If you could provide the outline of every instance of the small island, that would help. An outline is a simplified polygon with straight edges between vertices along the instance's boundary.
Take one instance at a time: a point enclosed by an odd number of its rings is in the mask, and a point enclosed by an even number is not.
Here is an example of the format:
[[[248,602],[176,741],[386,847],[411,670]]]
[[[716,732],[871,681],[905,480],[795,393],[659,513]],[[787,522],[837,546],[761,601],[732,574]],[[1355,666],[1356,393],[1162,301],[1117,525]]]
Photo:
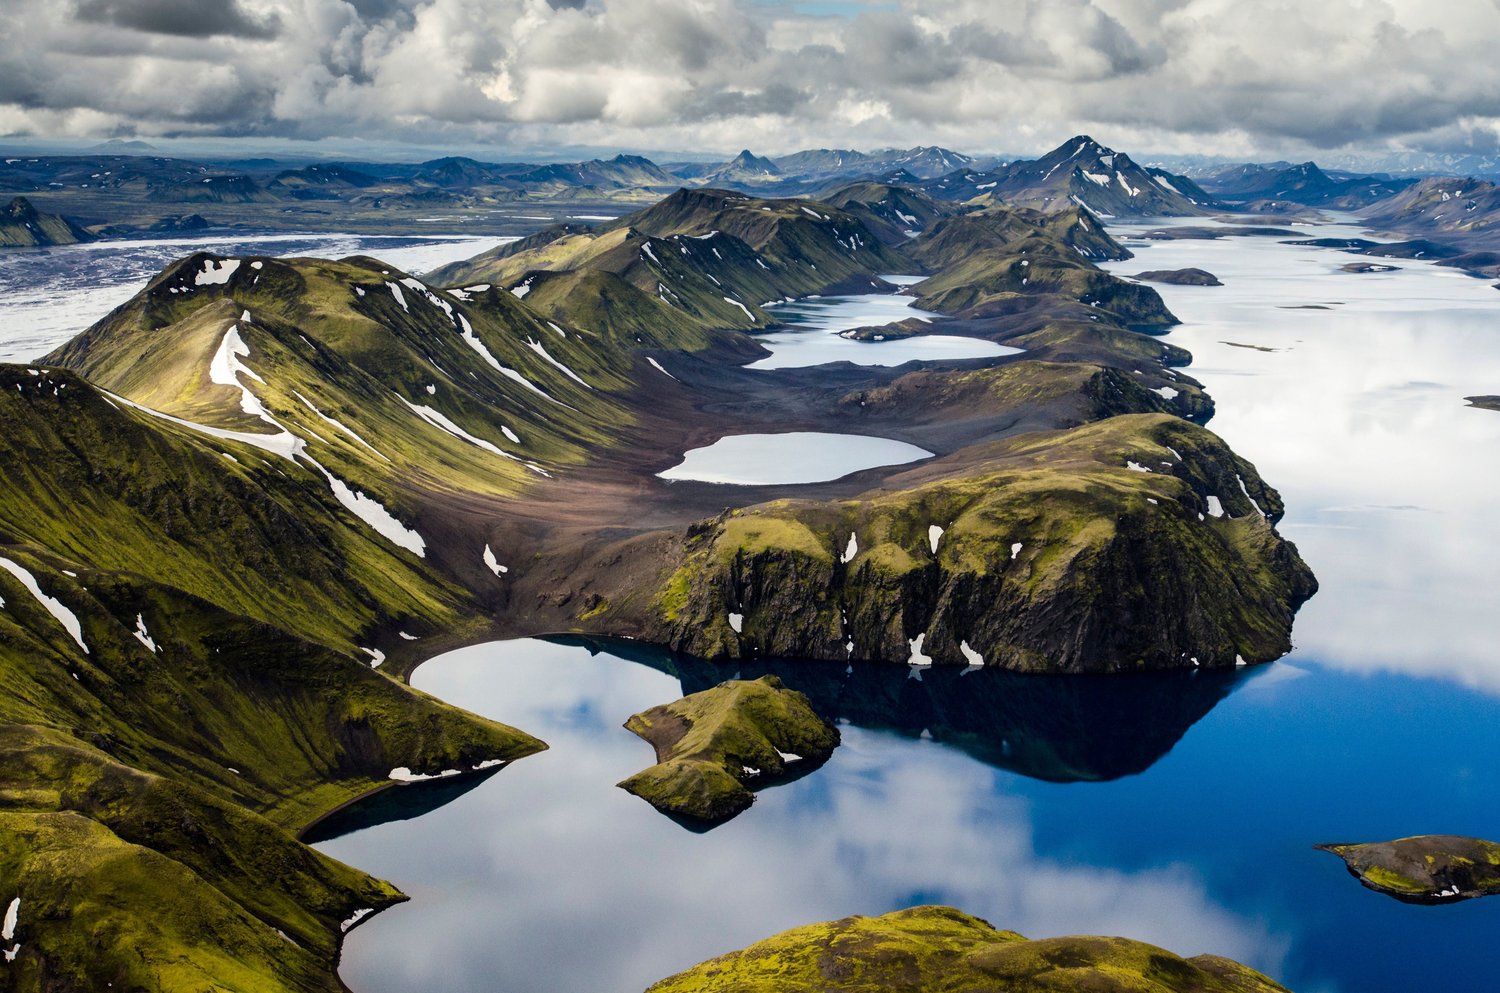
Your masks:
[[[835,989],[849,993],[906,990],[941,990],[949,993],[1012,990],[1058,993],[1085,990],[1139,990],[1145,993],[1287,993],[1286,989],[1259,973],[1229,959],[1205,954],[1188,959],[1140,941],[1106,937],[1064,937],[1030,940],[949,907],[920,906],[875,917],[856,916],[797,928],[706,962],[655,984],[646,993],[812,993]]]
[[[1470,837],[1438,835],[1427,835],[1366,844],[1327,844],[1314,846],[1319,850],[1331,852],[1343,859],[1350,873],[1368,888],[1408,903],[1429,904],[1449,903],[1500,893],[1500,844]]]
[[[1500,411],[1500,395],[1478,395],[1474,396],[1469,396],[1464,398],[1469,406],[1484,409],[1495,411]]]
[[[714,687],[632,716],[624,726],[656,748],[657,764],[617,784],[669,815],[708,825],[730,819],[749,807],[755,798],[750,786],[767,784],[824,763],[839,743],[839,732],[815,713],[805,695],[786,688],[776,676],[768,675],[756,680],[728,680]]]
[[[1154,270],[1137,273],[1134,278],[1144,281],[1175,285],[1222,286],[1223,284],[1214,274],[1203,269],[1190,267],[1176,270]]]
[[[1349,262],[1340,267],[1341,272],[1358,274],[1379,273],[1398,271],[1400,267],[1383,264],[1364,262]]]

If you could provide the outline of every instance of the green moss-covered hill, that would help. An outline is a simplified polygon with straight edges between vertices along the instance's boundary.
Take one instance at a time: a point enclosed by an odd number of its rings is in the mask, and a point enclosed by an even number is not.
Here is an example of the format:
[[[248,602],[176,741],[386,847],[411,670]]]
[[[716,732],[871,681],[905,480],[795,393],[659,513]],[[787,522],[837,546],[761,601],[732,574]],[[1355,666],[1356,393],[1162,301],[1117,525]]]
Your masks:
[[[93,239],[91,235],[79,225],[66,217],[39,212],[25,197],[14,197],[0,213],[0,247],[40,247],[72,244]]]
[[[839,742],[838,731],[815,713],[805,695],[785,687],[775,675],[753,680],[730,680],[708,689],[631,716],[624,726],[654,747],[658,763],[618,784],[666,813],[709,823],[727,820],[753,804],[753,788],[794,771],[817,766],[827,759]]]
[[[921,991],[929,993],[1286,993],[1285,989],[1260,973],[1227,959],[1207,954],[1185,959],[1160,948],[1124,938],[1072,937],[1031,940],[951,908],[927,905],[871,918],[859,916],[797,928],[709,961],[653,985],[647,993],[789,993]]]
[[[469,595],[418,558],[357,523],[319,475],[243,441],[205,436],[135,409],[74,375],[45,366],[0,366],[0,451],[9,470],[0,477],[0,802],[0,876],[19,898],[15,959],[5,967],[15,990],[180,989],[337,990],[333,968],[343,921],[401,898],[392,887],[326,859],[296,841],[296,831],[325,811],[391,781],[394,769],[431,775],[516,759],[543,746],[533,738],[414,692],[371,667],[372,656],[356,649],[384,628],[427,630],[466,623],[473,611]]]
[[[657,594],[656,638],[681,650],[708,657],[754,655],[982,663],[1033,671],[1095,671],[1226,666],[1272,659],[1287,652],[1293,612],[1316,589],[1310,571],[1273,528],[1282,511],[1279,496],[1212,433],[1165,414],[1114,416],[1071,431],[1021,435],[992,445],[981,460],[951,472],[913,470],[903,488],[830,503],[784,500],[728,512],[693,528],[683,542],[683,561]]]
[[[1382,842],[1355,844],[1331,844],[1315,846],[1343,858],[1350,873],[1369,888],[1408,903],[1433,904],[1454,902],[1500,893],[1500,845],[1486,840],[1461,836],[1427,835]]]
[[[910,265],[898,250],[883,243],[854,214],[828,204],[804,200],[766,200],[718,189],[681,190],[651,207],[594,230],[553,229],[553,237],[531,238],[524,249],[510,248],[435,271],[431,281],[450,287],[489,282],[526,297],[544,273],[590,270],[614,274],[644,295],[673,307],[704,327],[748,329],[775,323],[762,306],[789,298],[860,288],[877,288],[876,275],[901,271]],[[577,316],[568,301],[548,299],[547,312],[569,320]]]

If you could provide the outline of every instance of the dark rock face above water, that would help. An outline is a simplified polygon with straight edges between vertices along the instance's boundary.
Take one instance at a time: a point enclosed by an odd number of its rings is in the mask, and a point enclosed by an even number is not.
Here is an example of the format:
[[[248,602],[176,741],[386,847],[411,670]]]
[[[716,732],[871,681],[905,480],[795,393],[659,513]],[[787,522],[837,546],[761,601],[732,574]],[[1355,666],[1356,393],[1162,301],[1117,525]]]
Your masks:
[[[1161,415],[1124,415],[1053,437],[1028,436],[992,451],[985,465],[908,489],[835,504],[785,500],[723,515],[689,529],[680,566],[657,596],[658,618],[651,640],[707,658],[769,656],[989,665],[1030,672],[1095,672],[1232,666],[1274,659],[1289,650],[1293,613],[1317,588],[1309,569],[1273,528],[1282,511],[1279,498],[1248,465],[1202,428]]]
[[[1470,837],[1438,835],[1427,835],[1382,842],[1359,844],[1327,844],[1314,846],[1342,857],[1351,874],[1367,887],[1404,902],[1424,904],[1448,903],[1500,893],[1500,844]]]
[[[1102,937],[1061,937],[1032,941],[949,907],[923,906],[871,918],[858,916],[797,928],[711,960],[654,984],[647,993],[857,993],[927,990],[949,993],[1075,993],[1079,991],[1151,993],[1286,993],[1285,988],[1243,965],[1218,956],[1202,955],[1188,959],[1136,940]]]
[[[774,782],[823,764],[840,741],[838,731],[816,714],[804,694],[786,688],[777,677],[769,675],[756,680],[730,680],[706,690],[632,716],[624,726],[655,747],[658,763],[618,785],[667,814],[708,824],[730,819],[753,804],[752,786]]]

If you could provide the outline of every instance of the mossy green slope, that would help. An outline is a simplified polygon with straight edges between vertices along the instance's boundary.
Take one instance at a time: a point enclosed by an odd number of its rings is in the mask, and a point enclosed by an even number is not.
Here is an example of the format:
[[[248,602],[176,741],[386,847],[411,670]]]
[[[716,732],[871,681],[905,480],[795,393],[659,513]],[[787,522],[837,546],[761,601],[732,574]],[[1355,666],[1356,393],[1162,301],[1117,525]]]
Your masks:
[[[626,779],[618,785],[666,813],[714,823],[733,817],[750,806],[755,798],[751,788],[797,769],[814,767],[827,759],[839,742],[838,731],[817,715],[804,695],[786,688],[775,675],[753,680],[733,680],[632,716],[624,726],[654,746],[658,764]]]
[[[330,808],[389,782],[396,767],[429,774],[518,758],[543,746],[535,738],[438,703],[373,670],[354,648],[382,630],[463,625],[474,611],[467,593],[355,521],[312,475],[247,443],[205,437],[111,400],[77,377],[53,368],[0,367],[0,447],[11,470],[0,476],[0,782],[0,878],[22,896],[20,952],[6,967],[16,989],[183,988],[337,990],[333,969],[340,923],[362,908],[379,908],[401,897],[389,886],[319,856],[295,840],[294,831]]]
[[[1228,959],[1207,955],[1185,959],[1158,947],[1123,938],[1075,937],[1028,940],[1013,931],[999,931],[984,921],[951,908],[925,906],[874,917],[854,917],[797,928],[704,963],[653,985],[647,993],[856,993],[918,991],[932,993],[1286,993],[1284,988],[1261,974]]]
[[[1281,514],[1280,499],[1249,466],[1208,431],[1172,416],[1121,415],[1072,430],[1023,435],[982,447],[983,460],[944,470],[941,463],[911,472],[901,488],[842,502],[780,501],[730,512],[688,530],[681,566],[659,588],[653,636],[677,649],[708,657],[751,655],[975,662],[1022,670],[1075,672],[1233,665],[1276,658],[1288,650],[1292,614],[1316,588],[1310,572],[1273,526]],[[730,613],[742,616],[739,632],[729,622]]]
[[[1349,871],[1367,887],[1405,902],[1428,904],[1454,902],[1500,893],[1500,844],[1472,837],[1429,835],[1404,838],[1392,841],[1357,844],[1329,844],[1315,846],[1343,858]]]
[[[656,205],[584,234],[556,228],[524,251],[497,251],[433,273],[434,281],[455,286],[486,282],[529,294],[539,273],[590,269],[608,272],[676,310],[704,328],[758,328],[775,323],[762,306],[785,299],[858,287],[880,287],[873,277],[910,266],[904,256],[871,233],[856,214],[814,201],[758,199],[721,190],[681,190]],[[597,309],[598,304],[586,293],[552,299],[553,312],[586,326],[582,311],[558,310],[560,306]]]
[[[909,254],[935,272],[963,262],[978,251],[1003,251],[1031,240],[1049,242],[1054,254],[1075,256],[1093,261],[1129,259],[1133,254],[1117,242],[1090,213],[1080,208],[1072,208],[1051,213],[1011,206],[991,200],[978,202],[963,213],[943,218],[908,247]]]
[[[911,239],[930,229],[943,218],[958,213],[959,207],[951,202],[938,200],[916,189],[879,182],[860,182],[837,187],[818,199],[846,211],[858,219],[878,238],[888,246],[904,247]]]
[[[168,269],[129,302],[45,360],[79,371],[97,385],[155,410],[214,428],[276,434],[278,425],[305,442],[314,459],[379,498],[410,506],[409,483],[471,493],[516,493],[550,466],[580,463],[586,448],[610,437],[600,425],[626,422],[628,415],[610,394],[629,388],[629,363],[596,334],[549,321],[503,290],[441,292],[371,259],[324,260],[226,259],[199,253]],[[230,385],[212,379],[216,357],[222,362],[231,333],[242,348],[235,361],[248,368]],[[247,389],[276,425],[246,408]]]
[[[25,197],[14,197],[0,213],[0,247],[38,247],[73,244],[82,241],[91,240],[92,236],[77,224],[65,217],[39,212]]]

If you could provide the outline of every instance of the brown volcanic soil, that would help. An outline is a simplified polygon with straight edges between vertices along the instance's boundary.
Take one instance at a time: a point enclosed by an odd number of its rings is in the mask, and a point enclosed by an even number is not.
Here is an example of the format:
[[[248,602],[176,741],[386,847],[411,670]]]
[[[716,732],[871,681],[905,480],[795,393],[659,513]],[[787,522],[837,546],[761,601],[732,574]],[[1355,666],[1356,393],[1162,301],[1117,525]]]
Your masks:
[[[421,526],[442,564],[478,591],[497,587],[482,562],[473,535],[482,534],[508,572],[487,602],[494,624],[482,637],[510,638],[577,630],[580,616],[603,600],[615,605],[654,592],[661,564],[680,554],[680,537],[690,525],[733,509],[785,498],[835,500],[910,487],[929,479],[961,475],[985,460],[984,443],[1027,432],[1075,426],[1115,412],[1080,388],[1093,377],[1127,375],[1106,367],[1130,366],[1143,374],[1127,376],[1142,387],[1197,388],[1197,383],[1166,368],[1187,363],[1188,353],[1147,336],[1089,321],[1089,310],[1070,303],[1026,306],[1004,317],[940,321],[943,333],[980,337],[1025,348],[1024,353],[989,359],[911,363],[894,369],[840,363],[800,369],[750,370],[740,364],[753,359],[740,337],[709,353],[659,355],[676,382],[639,360],[636,381],[645,384],[630,401],[638,416],[611,447],[594,452],[589,464],[557,472],[512,501],[449,493],[429,494]],[[868,469],[833,481],[796,485],[747,486],[658,479],[657,473],[680,462],[683,453],[731,434],[828,431],[886,437],[923,447],[937,456],[922,463]],[[418,643],[398,642],[387,647],[390,671],[407,674],[422,660],[460,641],[435,631]],[[987,386],[987,379],[1006,374],[1016,381],[1052,383],[1051,394]],[[1174,405],[1149,392],[1125,409],[1174,411]],[[1212,411],[1205,398],[1199,410],[1184,391],[1179,412],[1201,421]],[[631,636],[645,633],[621,628],[621,612],[611,612],[611,634]]]

